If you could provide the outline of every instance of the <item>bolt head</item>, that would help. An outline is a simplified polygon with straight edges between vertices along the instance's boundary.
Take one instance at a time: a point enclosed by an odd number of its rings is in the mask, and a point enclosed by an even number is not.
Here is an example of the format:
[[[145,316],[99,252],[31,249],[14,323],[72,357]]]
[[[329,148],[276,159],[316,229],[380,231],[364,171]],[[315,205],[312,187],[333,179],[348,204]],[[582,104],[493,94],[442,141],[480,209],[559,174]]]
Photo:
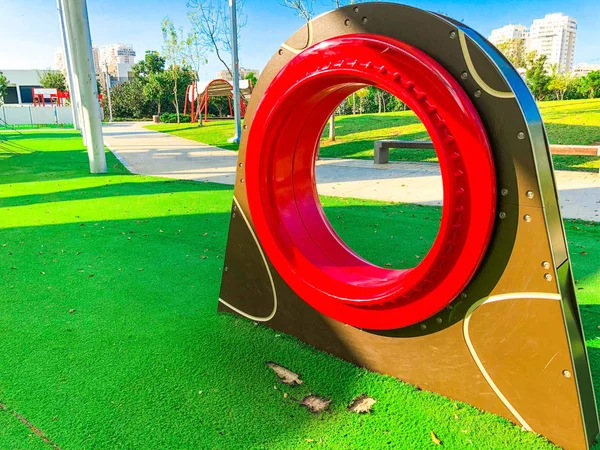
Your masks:
[[[462,299],[466,299],[468,297],[467,293],[464,292],[460,294],[460,296]]]
[[[522,140],[525,139],[525,133],[523,132],[519,132],[517,135],[518,139]]]
[[[349,19],[345,19],[344,24],[346,25],[344,26],[348,26],[350,25],[350,21]]]
[[[501,195],[503,196],[507,196],[509,192],[508,189],[504,188],[502,189],[501,190]]]
[[[525,222],[531,222],[531,216],[527,214],[523,216],[523,218]]]
[[[547,273],[544,275],[544,279],[547,281],[552,281],[552,275],[548,273]]]
[[[477,90],[474,92],[474,96],[477,98],[481,97],[481,91],[479,90]]]
[[[468,78],[468,73],[466,72],[462,72],[461,75],[461,79],[463,79],[463,80]]]
[[[549,269],[550,265],[551,264],[547,261],[543,261],[542,263],[542,267],[546,269]]]
[[[367,17],[363,17],[361,20],[363,24],[366,24],[368,21]]]
[[[421,324],[420,327],[423,331],[424,330],[427,328],[426,324]]]
[[[505,219],[507,215],[504,211],[501,211],[499,214],[499,218],[501,219]]]
[[[563,374],[564,377],[569,378],[572,376],[571,372],[568,370],[563,370],[562,374]]]
[[[455,32],[454,30],[450,32],[449,35],[450,39],[455,39],[457,34],[456,31]]]
[[[532,199],[534,198],[534,194],[533,191],[530,190],[526,192],[526,194],[527,198]]]

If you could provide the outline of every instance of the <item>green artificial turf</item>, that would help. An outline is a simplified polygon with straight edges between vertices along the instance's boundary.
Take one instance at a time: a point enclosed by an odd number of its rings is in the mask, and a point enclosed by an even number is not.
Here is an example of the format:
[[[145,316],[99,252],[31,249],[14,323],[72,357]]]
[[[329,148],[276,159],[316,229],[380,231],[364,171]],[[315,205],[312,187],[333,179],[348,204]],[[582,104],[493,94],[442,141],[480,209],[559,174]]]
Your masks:
[[[345,449],[418,449],[439,448],[431,439],[432,430],[446,449],[546,449],[555,448],[539,436],[524,432],[504,419],[387,377],[371,373],[308,347],[293,338],[231,315],[216,312],[232,196],[230,186],[129,175],[112,155],[107,153],[109,174],[90,176],[81,139],[73,132],[2,134],[23,147],[0,147],[0,402],[0,449],[52,449],[14,415],[24,417],[61,449],[303,449],[322,448]],[[414,257],[423,253],[437,226],[439,208],[324,197],[325,211],[342,237],[359,253],[379,264],[414,264]],[[597,263],[600,253],[600,225],[568,220],[567,225],[594,374],[600,370],[599,311],[600,278]],[[333,399],[330,410],[316,417],[296,402],[310,392]],[[283,386],[265,363],[271,360],[299,373],[305,383],[295,387]],[[349,402],[363,392],[377,399],[371,415],[357,415],[345,410]],[[390,244],[403,238],[393,260],[388,258]],[[367,237],[376,233],[386,238],[384,246]]]
[[[336,117],[336,142],[328,141],[328,126],[324,131],[321,147],[320,156],[328,158],[338,158],[373,159],[373,141],[381,139],[427,140],[429,136],[421,122],[412,111],[341,116]],[[600,99],[586,100],[558,101],[538,103],[547,129],[550,144],[591,145],[600,143]],[[214,121],[201,128],[194,124],[170,124],[148,125],[149,129],[173,134],[178,136],[229,149],[237,149],[236,145],[228,143],[226,139],[233,135],[233,123],[229,121]],[[598,171],[600,167],[600,157],[586,156],[553,155],[554,166],[557,170]],[[437,158],[434,150],[395,149],[390,152],[390,161],[400,161],[436,162]]]

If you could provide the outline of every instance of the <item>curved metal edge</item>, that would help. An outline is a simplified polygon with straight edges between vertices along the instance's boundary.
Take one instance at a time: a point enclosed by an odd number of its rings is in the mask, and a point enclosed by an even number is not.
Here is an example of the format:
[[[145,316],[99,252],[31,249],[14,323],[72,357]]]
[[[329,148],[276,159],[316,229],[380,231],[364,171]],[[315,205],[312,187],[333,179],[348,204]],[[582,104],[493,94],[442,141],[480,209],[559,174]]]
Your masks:
[[[256,236],[253,228],[250,224],[239,203],[235,195],[233,198],[235,203],[251,234],[260,253],[269,277],[273,293],[273,310],[268,316],[262,317],[254,316],[237,308],[221,298],[218,301],[237,313],[249,319],[259,322],[266,322],[271,320],[276,315],[278,303],[277,300],[277,293],[274,281],[268,262],[260,244]]]
[[[468,328],[471,316],[480,306],[494,302],[501,301],[519,299],[530,299],[561,300],[561,294],[556,294],[533,292],[529,293],[523,292],[510,293],[495,295],[483,298],[471,305],[466,314],[463,323],[463,333],[466,345],[475,363],[486,381],[497,396],[515,417],[522,427],[528,431],[534,431],[500,390],[491,377],[477,354],[470,337]]]

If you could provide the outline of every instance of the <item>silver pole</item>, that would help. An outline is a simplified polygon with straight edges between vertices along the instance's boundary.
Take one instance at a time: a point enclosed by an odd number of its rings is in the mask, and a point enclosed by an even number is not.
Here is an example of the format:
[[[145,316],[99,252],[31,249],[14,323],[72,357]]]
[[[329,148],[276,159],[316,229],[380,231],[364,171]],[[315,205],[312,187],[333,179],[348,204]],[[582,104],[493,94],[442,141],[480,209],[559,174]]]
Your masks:
[[[241,133],[240,101],[239,78],[239,69],[238,50],[237,33],[236,0],[229,0],[231,21],[232,56],[233,76],[234,109],[235,129],[235,136],[227,141],[239,144]]]
[[[57,7],[59,18],[59,24],[62,38],[64,55],[65,55],[65,62],[67,77],[67,81],[70,93],[70,100],[73,119],[73,125],[74,129],[79,130],[81,129],[80,121],[79,104],[75,89],[75,82],[73,78],[72,68],[70,54],[68,50],[68,46],[66,32],[64,24],[64,16],[62,8],[61,0],[57,0]]]
[[[107,96],[108,105],[109,113],[109,122],[113,122],[112,104],[111,100],[110,85],[110,75],[108,71],[108,67],[106,63],[105,64],[105,80]]]
[[[106,173],[106,159],[102,132],[101,115],[94,66],[86,0],[62,0],[63,11],[65,19],[65,25],[73,62],[74,74],[78,82],[83,120],[87,141],[88,154],[91,173]]]

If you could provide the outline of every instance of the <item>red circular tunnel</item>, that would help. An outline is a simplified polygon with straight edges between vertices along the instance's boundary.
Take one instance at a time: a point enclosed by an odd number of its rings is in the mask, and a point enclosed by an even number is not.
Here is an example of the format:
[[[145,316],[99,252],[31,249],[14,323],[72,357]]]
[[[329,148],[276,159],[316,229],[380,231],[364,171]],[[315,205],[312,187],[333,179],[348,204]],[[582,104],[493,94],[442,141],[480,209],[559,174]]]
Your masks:
[[[353,326],[371,329],[393,329],[415,324],[432,316],[450,304],[473,277],[487,249],[494,221],[496,202],[496,181],[491,151],[484,127],[471,101],[458,83],[439,63],[413,46],[384,36],[361,34],[337,37],[323,41],[301,52],[286,65],[273,80],[258,105],[248,137],[244,180],[256,234],[271,262],[282,277],[301,298],[327,316]],[[406,103],[423,122],[433,142],[439,161],[444,188],[442,217],[439,232],[429,252],[415,268],[402,270],[391,270],[373,265],[356,254],[338,237],[325,216],[318,197],[315,178],[315,162],[320,137],[327,119],[347,96],[368,85],[384,89]]]

